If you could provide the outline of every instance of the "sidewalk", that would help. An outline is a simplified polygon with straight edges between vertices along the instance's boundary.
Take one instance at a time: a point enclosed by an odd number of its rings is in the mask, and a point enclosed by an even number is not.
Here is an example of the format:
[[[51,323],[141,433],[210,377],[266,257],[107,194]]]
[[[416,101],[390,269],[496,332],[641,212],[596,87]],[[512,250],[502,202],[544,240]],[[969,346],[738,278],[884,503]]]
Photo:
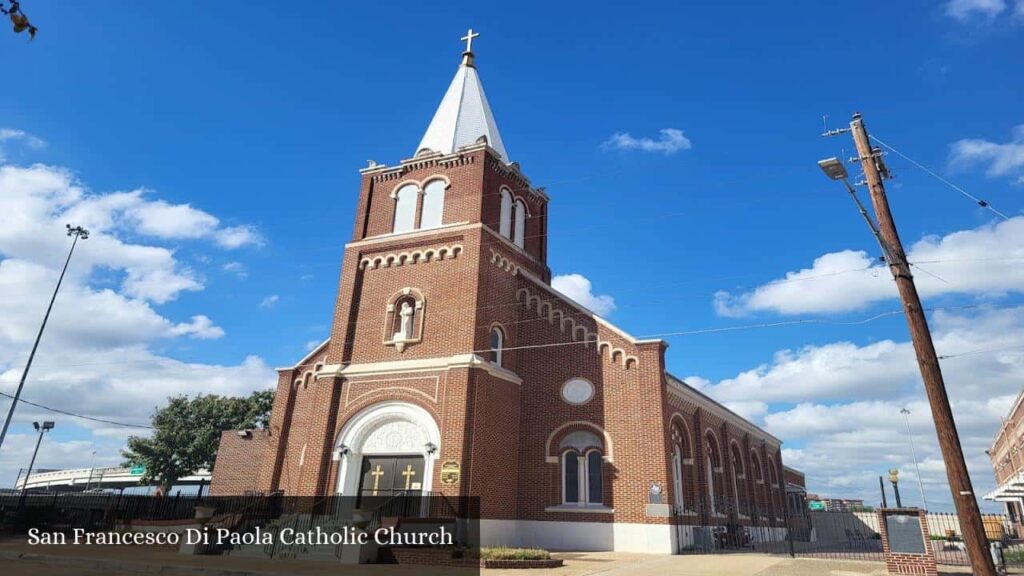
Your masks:
[[[304,574],[315,576],[411,576],[454,575],[461,571],[449,568],[401,565],[343,565],[326,561],[265,559],[244,557],[183,555],[166,548],[120,547],[115,551],[99,546],[30,546],[24,541],[0,542],[0,573],[30,576],[274,576]],[[466,570],[465,574],[482,574],[486,576],[644,576],[881,576],[886,574],[883,563],[802,559],[756,554],[692,555],[672,556],[601,552],[555,554],[566,562],[562,568],[529,571],[517,570]],[[954,569],[940,567],[939,575],[971,574],[968,568]]]

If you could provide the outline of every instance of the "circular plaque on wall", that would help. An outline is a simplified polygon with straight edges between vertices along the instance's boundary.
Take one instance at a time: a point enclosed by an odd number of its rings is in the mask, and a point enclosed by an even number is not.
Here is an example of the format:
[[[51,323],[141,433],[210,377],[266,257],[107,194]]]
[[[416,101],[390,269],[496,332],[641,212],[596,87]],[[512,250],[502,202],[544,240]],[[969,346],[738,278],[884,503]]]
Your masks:
[[[579,405],[587,403],[594,396],[594,387],[589,381],[579,378],[575,378],[568,381],[562,386],[561,395],[564,401],[570,404]]]

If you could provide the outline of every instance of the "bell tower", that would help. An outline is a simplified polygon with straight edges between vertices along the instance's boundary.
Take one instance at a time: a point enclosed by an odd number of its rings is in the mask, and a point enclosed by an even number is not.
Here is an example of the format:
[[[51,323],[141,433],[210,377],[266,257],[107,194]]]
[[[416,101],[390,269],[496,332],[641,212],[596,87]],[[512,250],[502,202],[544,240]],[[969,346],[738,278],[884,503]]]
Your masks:
[[[504,431],[505,442],[518,437],[518,409],[478,413],[474,406],[518,406],[519,377],[515,370],[516,355],[491,353],[496,325],[516,327],[516,281],[520,271],[546,284],[551,280],[547,263],[547,197],[543,189],[534,187],[509,155],[482,85],[472,47],[479,34],[469,30],[459,65],[413,155],[393,166],[372,162],[360,172],[360,188],[351,238],[345,248],[330,338],[321,350],[314,351],[314,384],[277,395],[274,412],[303,427],[305,438],[288,438],[287,427],[277,445],[285,469],[301,469],[284,489],[292,495],[330,494],[356,482],[346,466],[349,452],[339,452],[337,444],[342,424],[383,402],[402,402],[424,409],[438,425],[443,441],[424,454],[424,475],[435,474],[433,458],[462,466],[459,483],[424,483],[451,495],[473,493],[475,476],[470,463],[474,452],[495,448],[473,439],[476,426]],[[502,328],[501,343],[515,343],[512,329]],[[477,477],[500,473],[477,464]]]

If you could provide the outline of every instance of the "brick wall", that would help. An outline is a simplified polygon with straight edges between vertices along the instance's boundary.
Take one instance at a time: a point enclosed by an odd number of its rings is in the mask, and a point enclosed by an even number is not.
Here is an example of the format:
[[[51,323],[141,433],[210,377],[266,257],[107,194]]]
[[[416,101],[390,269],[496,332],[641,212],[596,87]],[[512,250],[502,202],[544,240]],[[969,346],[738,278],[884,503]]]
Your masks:
[[[230,430],[222,432],[212,479],[210,486],[210,496],[238,495],[250,491],[261,491],[261,487],[255,465],[267,457],[266,448],[269,444],[269,432],[265,430],[253,430],[246,436],[239,436],[237,431]]]

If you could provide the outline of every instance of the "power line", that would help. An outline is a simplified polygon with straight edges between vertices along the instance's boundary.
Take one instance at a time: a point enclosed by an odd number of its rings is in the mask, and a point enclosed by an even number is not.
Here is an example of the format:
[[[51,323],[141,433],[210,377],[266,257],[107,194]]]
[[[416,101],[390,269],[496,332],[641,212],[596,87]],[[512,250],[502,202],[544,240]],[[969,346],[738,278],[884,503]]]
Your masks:
[[[980,349],[964,352],[948,354],[937,357],[942,360],[985,353],[991,353],[1012,350],[1024,350],[1024,345],[1016,345],[1014,346],[1009,346],[997,348],[988,348]]]
[[[133,424],[114,421],[101,418],[93,417],[79,414],[51,407],[41,404],[29,401],[25,399],[18,399],[17,402],[24,403],[38,408],[68,416],[117,426],[138,428],[147,429],[154,429],[152,426]],[[0,392],[0,396],[4,396],[13,400],[14,396],[6,393]]]
[[[845,321],[839,321],[813,318],[797,319],[784,321],[698,329],[682,331],[651,334],[636,337],[636,339],[641,340],[712,333],[758,329],[810,324],[825,325],[848,326],[863,325],[887,317],[903,314],[903,309],[884,312],[857,320]],[[556,347],[579,345],[588,345],[595,342],[591,340],[582,340],[584,341],[561,342],[527,345],[511,347],[503,347],[502,351]],[[958,310],[978,308],[982,305],[965,305],[963,306],[949,306],[924,308],[925,313],[943,310]],[[479,350],[473,350],[472,353],[486,353],[491,352],[491,348]]]
[[[979,206],[988,210],[1005,220],[1010,218],[992,206],[988,201],[979,198],[971,194],[962,188],[956,185],[920,163],[914,160],[877,137],[871,134],[870,138],[897,155],[956,191],[973,201]]]
[[[785,321],[700,329],[644,335],[638,339],[647,339],[759,329],[810,324],[843,325],[863,325],[887,317],[901,314],[903,310],[895,310],[852,321],[834,321],[819,319],[800,319]],[[19,398],[20,402],[48,411],[72,417],[111,425],[144,429],[156,429],[151,426],[121,422],[84,415],[48,406]],[[589,345],[593,341],[572,341],[518,346],[502,348],[503,352],[508,351],[580,345]],[[1024,345],[996,348],[980,349],[944,355],[937,357],[942,360],[978,354],[1020,349],[1024,349]],[[925,311],[977,308],[977,304],[965,306],[929,308]],[[0,391],[0,396],[13,399],[12,395]],[[490,349],[472,351],[472,353],[490,353]]]

